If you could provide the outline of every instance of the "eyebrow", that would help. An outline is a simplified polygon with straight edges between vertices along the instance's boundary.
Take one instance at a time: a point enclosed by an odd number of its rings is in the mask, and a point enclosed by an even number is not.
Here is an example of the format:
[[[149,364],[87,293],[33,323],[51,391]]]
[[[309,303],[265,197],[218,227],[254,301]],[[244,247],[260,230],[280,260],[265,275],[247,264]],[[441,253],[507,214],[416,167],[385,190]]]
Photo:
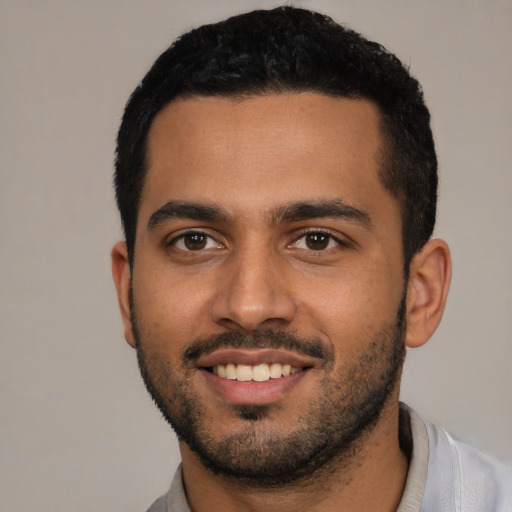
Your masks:
[[[271,218],[274,223],[298,221],[319,218],[346,219],[362,226],[367,229],[371,229],[372,225],[371,219],[368,213],[345,203],[340,199],[323,200],[308,202],[310,201],[293,203],[279,207],[271,214]]]
[[[274,224],[320,218],[347,219],[370,230],[372,226],[369,214],[353,206],[345,204],[341,199],[330,200],[308,201],[292,203],[278,207],[270,213],[270,222]],[[151,230],[171,219],[180,218],[208,222],[229,222],[232,217],[220,205],[178,201],[169,201],[152,214],[148,222],[148,228]]]
[[[152,214],[148,222],[148,228],[153,229],[171,219],[177,218],[211,222],[227,222],[230,218],[226,211],[221,207],[217,205],[178,201],[169,201],[164,205]]]

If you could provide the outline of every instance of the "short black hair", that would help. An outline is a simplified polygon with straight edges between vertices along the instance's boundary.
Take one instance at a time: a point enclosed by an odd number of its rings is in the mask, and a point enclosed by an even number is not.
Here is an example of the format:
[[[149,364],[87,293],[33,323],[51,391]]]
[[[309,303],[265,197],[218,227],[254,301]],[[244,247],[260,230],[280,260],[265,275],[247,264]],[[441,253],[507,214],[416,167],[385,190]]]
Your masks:
[[[115,182],[116,197],[121,216],[130,261],[132,265],[140,199],[147,169],[146,160],[148,134],[154,118],[165,106],[178,97],[197,96],[241,97],[271,93],[300,92],[316,92],[334,97],[360,98],[374,102],[379,107],[384,147],[380,180],[399,202],[402,216],[403,252],[407,271],[411,257],[421,249],[432,234],[435,222],[437,195],[437,161],[430,123],[430,114],[424,102],[421,86],[399,59],[382,46],[335,22],[327,16],[304,9],[285,6],[270,10],[259,10],[232,17],[219,23],[201,26],[181,36],[158,58],[131,96],[126,107],[117,139]]]

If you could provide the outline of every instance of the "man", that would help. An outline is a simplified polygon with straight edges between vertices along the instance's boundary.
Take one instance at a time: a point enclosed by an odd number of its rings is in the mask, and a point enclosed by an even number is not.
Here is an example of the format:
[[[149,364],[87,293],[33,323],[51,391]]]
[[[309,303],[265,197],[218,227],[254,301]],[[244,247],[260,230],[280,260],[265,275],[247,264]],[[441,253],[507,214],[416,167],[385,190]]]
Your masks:
[[[126,239],[112,248],[113,272],[128,344],[136,348],[141,372],[150,394],[178,435],[183,460],[169,492],[152,505],[150,511],[341,511],[511,511],[511,482],[500,464],[448,436],[444,430],[426,423],[399,401],[399,384],[406,346],[418,347],[427,341],[441,321],[451,275],[450,253],[444,241],[431,239],[436,212],[437,168],[434,144],[420,87],[393,54],[319,14],[287,6],[270,11],[256,11],[186,33],[160,56],[128,102],[118,137],[115,187]]]

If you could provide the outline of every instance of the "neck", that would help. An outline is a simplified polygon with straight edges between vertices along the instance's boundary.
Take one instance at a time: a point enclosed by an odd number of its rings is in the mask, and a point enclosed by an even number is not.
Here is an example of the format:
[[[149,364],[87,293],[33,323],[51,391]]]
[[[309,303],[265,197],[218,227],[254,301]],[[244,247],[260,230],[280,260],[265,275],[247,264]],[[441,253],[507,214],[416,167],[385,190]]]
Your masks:
[[[187,446],[181,445],[184,481],[188,502],[192,512],[205,512],[211,510],[222,510],[226,512],[254,511],[263,512],[274,512],[277,506],[280,512],[324,512],[350,510],[358,510],[359,512],[396,511],[405,485],[408,466],[407,458],[400,449],[398,434],[398,401],[394,400],[393,406],[384,409],[377,425],[341,460],[334,461],[329,467],[324,467],[305,481],[297,482],[281,487],[270,488],[250,487],[246,483],[241,484],[232,478],[215,475],[205,468]]]

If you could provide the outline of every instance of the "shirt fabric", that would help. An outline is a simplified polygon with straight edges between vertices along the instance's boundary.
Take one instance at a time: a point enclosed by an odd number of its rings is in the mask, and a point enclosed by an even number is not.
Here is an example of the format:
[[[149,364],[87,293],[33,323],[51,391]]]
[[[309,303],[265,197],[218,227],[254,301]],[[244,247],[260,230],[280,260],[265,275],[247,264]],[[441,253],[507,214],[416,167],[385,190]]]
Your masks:
[[[455,440],[442,428],[424,421],[406,405],[401,404],[401,418],[404,424],[401,429],[401,446],[411,451],[409,468],[405,488],[397,512],[512,512],[512,469],[468,445]],[[157,500],[146,512],[190,512],[182,481],[181,465],[177,470],[168,493]]]

